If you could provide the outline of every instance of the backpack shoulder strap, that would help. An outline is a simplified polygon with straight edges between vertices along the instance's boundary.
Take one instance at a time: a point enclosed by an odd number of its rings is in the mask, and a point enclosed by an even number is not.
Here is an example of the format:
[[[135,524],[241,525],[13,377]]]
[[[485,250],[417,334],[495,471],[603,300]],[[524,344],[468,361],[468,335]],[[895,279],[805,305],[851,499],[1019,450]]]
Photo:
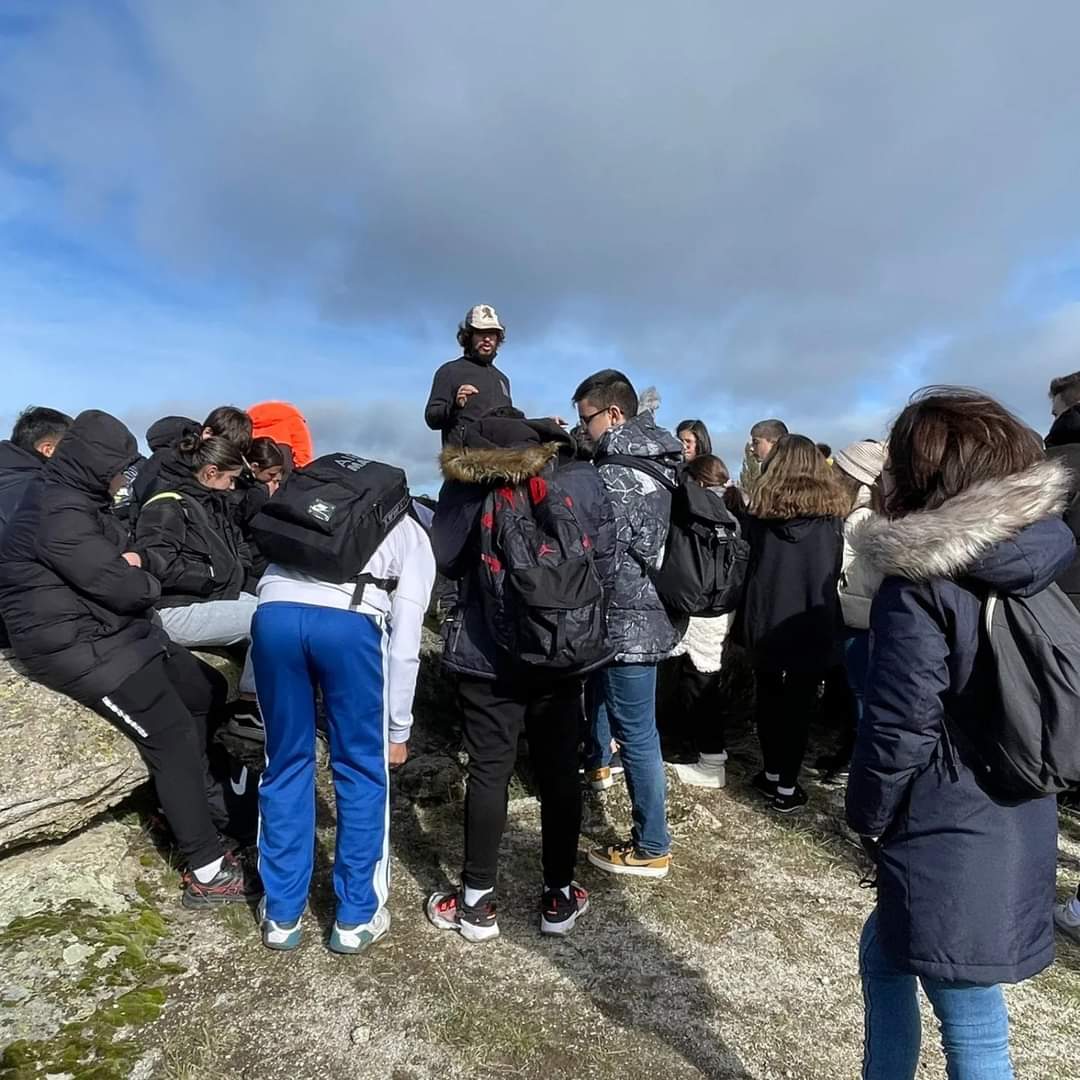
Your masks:
[[[598,467],[605,465],[617,465],[632,469],[650,476],[669,492],[674,492],[679,487],[678,482],[670,479],[665,470],[653,460],[625,454],[613,454],[597,458],[594,463]]]
[[[182,495],[176,492],[164,491],[154,495],[144,503],[144,507],[156,502],[167,499],[179,501],[182,505],[184,501]]]

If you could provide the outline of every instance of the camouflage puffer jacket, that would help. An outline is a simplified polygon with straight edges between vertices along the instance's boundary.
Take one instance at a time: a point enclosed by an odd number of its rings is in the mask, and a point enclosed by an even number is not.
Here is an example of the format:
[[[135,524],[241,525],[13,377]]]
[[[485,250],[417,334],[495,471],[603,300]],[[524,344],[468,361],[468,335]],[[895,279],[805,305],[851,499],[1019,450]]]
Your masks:
[[[639,470],[619,464],[600,464],[598,468],[614,510],[616,527],[616,575],[609,612],[609,634],[618,651],[616,660],[628,663],[655,663],[669,656],[686,626],[673,624],[648,575],[645,566],[657,567],[662,557],[668,528],[671,494],[652,477]],[[613,455],[627,455],[649,459],[665,468],[673,480],[682,455],[681,443],[674,435],[656,425],[652,413],[647,411],[604,433],[597,442],[596,460]]]

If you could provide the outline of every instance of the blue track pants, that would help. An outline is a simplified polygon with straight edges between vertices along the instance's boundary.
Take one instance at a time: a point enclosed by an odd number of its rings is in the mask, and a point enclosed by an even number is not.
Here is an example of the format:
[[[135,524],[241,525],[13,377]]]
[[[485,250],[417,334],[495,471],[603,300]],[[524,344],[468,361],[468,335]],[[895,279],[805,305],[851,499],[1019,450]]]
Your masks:
[[[299,918],[306,904],[313,869],[315,836],[316,688],[321,688],[328,722],[330,752],[337,809],[336,845],[333,878],[339,923],[367,924],[387,901],[389,884],[388,715],[385,705],[386,634],[373,617],[355,612],[288,602],[260,604],[252,621],[252,649],[258,698],[265,725],[267,765],[260,783],[259,869],[265,889],[267,917],[281,923]]]

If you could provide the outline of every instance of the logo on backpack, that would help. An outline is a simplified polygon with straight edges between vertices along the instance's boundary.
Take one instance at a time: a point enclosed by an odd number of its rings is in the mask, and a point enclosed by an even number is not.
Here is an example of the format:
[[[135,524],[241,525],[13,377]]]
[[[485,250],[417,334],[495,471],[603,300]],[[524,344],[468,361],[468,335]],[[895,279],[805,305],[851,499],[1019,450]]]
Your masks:
[[[522,667],[564,673],[583,673],[609,662],[614,652],[607,635],[605,594],[593,559],[592,544],[573,511],[573,500],[559,485],[557,472],[549,477],[535,476],[521,484],[495,488],[486,495],[480,518],[480,577],[488,623],[497,646]]]
[[[326,502],[317,498],[308,505],[307,513],[318,520],[324,523],[329,523],[336,508],[334,504]]]

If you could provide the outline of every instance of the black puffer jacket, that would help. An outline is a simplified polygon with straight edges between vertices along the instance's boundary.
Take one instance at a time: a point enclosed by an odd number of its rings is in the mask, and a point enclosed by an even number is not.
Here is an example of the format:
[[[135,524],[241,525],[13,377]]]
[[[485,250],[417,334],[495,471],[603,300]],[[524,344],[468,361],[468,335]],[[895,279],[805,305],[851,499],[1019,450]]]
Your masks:
[[[246,549],[236,521],[230,493],[211,490],[200,484],[188,469],[182,479],[150,497],[140,508],[133,548],[143,558],[143,566],[161,582],[162,590],[156,605],[160,608],[182,606],[209,600],[235,600],[244,588],[247,568],[244,556]]]
[[[46,459],[34,452],[26,450],[9,441],[0,441],[0,542],[2,542],[3,530],[13,515],[30,481],[41,473]]]
[[[1054,797],[1005,802],[983,791],[956,726],[949,723],[972,694],[987,701],[975,681],[984,669],[976,663],[985,590],[1027,597],[1046,588],[1073,558],[1076,542],[1059,519],[1069,482],[1059,463],[1043,462],[1027,472],[972,487],[939,507],[894,520],[876,517],[851,535],[854,548],[887,575],[872,604],[872,643],[864,711],[858,732],[846,797],[848,823],[860,834],[880,837],[878,911],[882,944],[893,961],[914,974],[984,985],[1025,980],[1053,961],[1057,815]]]
[[[453,607],[442,628],[444,642],[443,663],[449,672],[493,680],[504,663],[488,629],[479,579],[479,523],[484,497],[494,483],[517,483],[554,469],[561,487],[571,496],[579,523],[592,541],[596,567],[605,589],[612,588],[615,569],[615,524],[613,511],[596,470],[587,463],[575,460],[572,440],[553,422],[540,420],[518,421],[490,418],[469,426],[470,448],[447,447],[441,457],[444,478],[430,535],[439,573],[459,584]],[[501,448],[494,443],[511,443]]]
[[[494,358],[485,361],[468,354],[443,364],[435,373],[431,392],[425,410],[425,421],[430,429],[442,431],[443,445],[453,442],[460,444],[463,425],[480,418],[494,410],[512,406],[509,379],[494,365]],[[464,406],[458,407],[454,396],[458,388],[466,383],[475,386],[478,392],[467,398]]]
[[[737,623],[739,641],[749,650],[752,665],[758,670],[778,672],[822,673],[838,661],[843,625],[838,589],[843,550],[843,519],[838,516],[796,519],[789,521],[762,519],[749,515],[744,522],[744,532],[751,549],[744,596]]]
[[[1064,519],[1076,538],[1080,539],[1080,406],[1074,406],[1063,413],[1056,419],[1045,441],[1048,458],[1060,461],[1070,469],[1070,485]],[[1080,551],[1077,556],[1056,582],[1080,610]]]
[[[79,415],[38,478],[32,482],[6,531],[0,555],[0,608],[16,653],[33,679],[81,701],[96,701],[112,692],[169,644],[165,634],[150,621],[149,614],[161,590],[157,580],[145,571],[131,566],[121,557],[127,548],[124,530],[107,511],[109,483],[137,457],[136,440],[122,423],[106,413],[90,410]]]

